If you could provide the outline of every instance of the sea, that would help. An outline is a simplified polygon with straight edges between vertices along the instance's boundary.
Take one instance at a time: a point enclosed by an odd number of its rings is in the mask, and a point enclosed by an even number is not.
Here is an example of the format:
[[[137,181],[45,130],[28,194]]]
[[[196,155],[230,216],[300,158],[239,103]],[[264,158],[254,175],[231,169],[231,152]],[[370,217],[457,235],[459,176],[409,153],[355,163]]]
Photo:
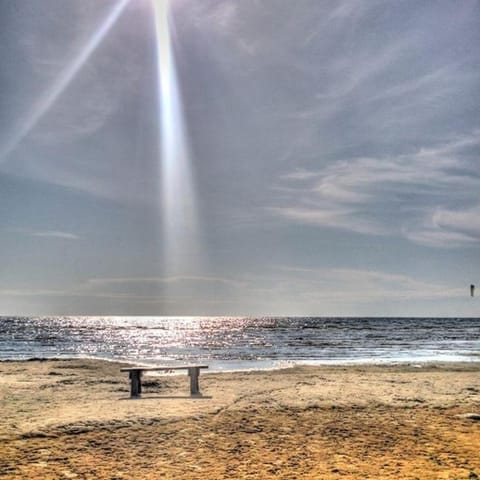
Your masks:
[[[407,363],[480,361],[480,318],[387,318],[289,317],[167,317],[127,316],[34,316],[23,317],[3,316],[0,320],[0,360],[13,360],[37,358],[73,358],[84,357],[163,365],[193,363],[207,364],[213,371],[224,371],[281,368],[301,364],[364,364]]]

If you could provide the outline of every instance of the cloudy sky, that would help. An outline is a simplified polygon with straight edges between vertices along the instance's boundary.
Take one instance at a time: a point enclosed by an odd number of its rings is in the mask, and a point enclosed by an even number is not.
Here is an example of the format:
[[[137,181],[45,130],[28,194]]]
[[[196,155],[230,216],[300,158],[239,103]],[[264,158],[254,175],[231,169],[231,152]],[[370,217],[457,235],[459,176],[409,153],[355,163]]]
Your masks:
[[[151,0],[2,0],[0,8],[0,314],[355,315],[480,316],[479,299],[469,297],[469,284],[480,284],[480,3],[476,0],[379,0],[173,0],[170,12],[170,38],[175,62],[179,112],[172,116],[172,89],[159,89],[159,42],[167,38],[156,31]],[[183,144],[177,159],[167,159],[165,144],[172,139]]]

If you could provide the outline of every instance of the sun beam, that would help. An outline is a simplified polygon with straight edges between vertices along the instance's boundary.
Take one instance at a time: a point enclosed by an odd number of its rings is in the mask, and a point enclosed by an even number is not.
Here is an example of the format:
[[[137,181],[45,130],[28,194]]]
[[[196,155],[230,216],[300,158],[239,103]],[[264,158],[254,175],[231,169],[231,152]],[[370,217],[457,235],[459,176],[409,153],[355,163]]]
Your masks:
[[[166,261],[166,273],[170,275],[191,271],[198,259],[198,225],[195,194],[192,173],[191,158],[184,118],[181,94],[177,77],[169,18],[170,13],[168,0],[152,0],[155,19],[155,27],[157,47],[158,91],[159,115],[159,149],[161,165],[164,256]]]
[[[50,88],[39,98],[20,127],[11,137],[0,150],[0,163],[6,160],[9,154],[11,154],[51,108],[57,100],[67,88],[85,63],[100,44],[122,13],[130,0],[120,0],[113,8],[110,13],[77,56],[67,65]]]

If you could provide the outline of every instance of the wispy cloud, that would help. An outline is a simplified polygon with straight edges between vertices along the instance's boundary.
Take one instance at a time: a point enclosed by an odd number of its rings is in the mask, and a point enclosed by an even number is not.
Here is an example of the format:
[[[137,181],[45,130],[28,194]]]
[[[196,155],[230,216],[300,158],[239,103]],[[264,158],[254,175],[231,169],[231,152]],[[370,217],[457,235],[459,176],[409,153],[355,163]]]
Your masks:
[[[420,280],[404,274],[396,274],[379,271],[344,268],[303,268],[287,266],[278,266],[279,278],[281,278],[283,273],[284,280],[292,284],[300,280],[304,283],[303,287],[308,296],[312,295],[316,298],[347,298],[351,300],[369,302],[376,300],[391,300],[397,298],[419,299],[450,298],[465,296],[465,289]]]
[[[7,297],[42,297],[54,299],[90,299],[96,302],[112,302],[122,305],[126,302],[131,302],[139,306],[144,305],[156,306],[160,308],[164,306],[175,311],[191,310],[198,314],[198,307],[236,302],[237,294],[247,286],[247,281],[213,276],[206,276],[186,275],[184,276],[158,277],[126,277],[92,278],[80,283],[64,287],[40,288],[18,287],[13,288],[0,285],[0,296]],[[216,292],[222,292],[219,297]]]
[[[7,297],[26,297],[63,296],[67,296],[69,295],[67,291],[58,289],[45,289],[23,288],[0,288],[0,295]]]
[[[36,230],[29,228],[11,227],[13,228],[5,228],[4,231],[23,235],[32,237],[49,238],[67,240],[79,240],[81,237],[77,235],[70,232],[61,231],[53,230]]]
[[[44,297],[64,305],[72,299],[89,300],[99,306],[108,305],[110,310],[115,305],[121,306],[128,302],[140,308],[153,308],[156,314],[164,312],[191,312],[195,314],[248,314],[252,309],[260,314],[337,314],[361,314],[373,306],[381,310],[382,306],[394,302],[445,300],[462,299],[466,294],[465,288],[420,280],[407,275],[371,270],[340,268],[302,268],[286,265],[279,265],[261,273],[242,274],[239,281],[213,277],[188,277],[181,279],[149,277],[97,278],[66,288],[5,288],[0,285],[0,297]],[[168,295],[158,289],[158,284],[181,281],[193,282],[194,289],[182,289]],[[221,285],[230,287],[222,290],[220,295],[216,293]],[[150,284],[154,290],[145,289],[146,284]]]
[[[113,2],[98,2],[88,0],[44,7],[51,13],[32,20],[32,11],[20,16],[17,27],[12,33],[18,39],[16,51],[6,60],[21,57],[29,70],[21,74],[22,81],[11,85],[7,96],[15,107],[6,113],[3,130],[0,134],[0,169],[12,175],[26,177],[109,199],[149,203],[153,195],[150,186],[154,181],[144,161],[141,169],[136,168],[138,159],[146,156],[143,148],[149,143],[143,123],[150,113],[144,106],[138,83],[149,67],[147,56],[138,55],[139,49],[145,51],[144,39],[138,36],[138,21],[145,22],[146,28],[152,21],[147,9],[129,0],[117,0]],[[131,102],[132,97],[139,104],[138,110],[126,113],[119,112],[124,102]],[[75,26],[66,26],[65,18],[76,18]],[[126,145],[119,141],[122,136],[129,139]],[[125,128],[126,135],[112,130]],[[125,21],[125,10],[130,20]],[[117,122],[119,114],[123,120]]]
[[[22,122],[20,126],[16,128],[12,136],[0,150],[0,163],[2,163],[5,159],[36,126],[55,104],[58,99],[68,87],[92,54],[97,48],[125,8],[129,0],[120,0],[115,6],[97,31],[90,37],[88,42],[74,58],[65,67],[44,93],[34,102],[34,106]],[[54,137],[59,135],[56,131]]]
[[[438,208],[429,216],[423,224],[417,226],[417,228],[404,228],[403,233],[405,237],[419,244],[438,246],[460,246],[476,244],[480,241],[480,203],[477,206],[463,210],[450,210]]]
[[[228,278],[211,276],[191,275],[174,275],[176,276],[158,277],[123,277],[101,278],[95,278],[89,279],[85,285],[87,287],[98,287],[116,285],[128,285],[151,284],[171,284],[184,282],[188,282],[200,284],[204,283],[213,284],[222,284],[236,286],[242,285],[240,281]]]
[[[453,247],[480,242],[480,205],[478,197],[480,180],[470,153],[480,146],[480,130],[470,134],[454,138],[448,142],[432,147],[420,149],[410,154],[375,158],[355,158],[336,162],[318,171],[295,170],[282,176],[280,180],[280,204],[266,207],[269,212],[295,222],[343,229],[366,234],[401,235],[417,243],[441,247]]]
[[[66,232],[58,231],[41,231],[39,232],[34,232],[30,235],[34,237],[55,238],[67,240],[78,240],[80,237],[74,234]]]

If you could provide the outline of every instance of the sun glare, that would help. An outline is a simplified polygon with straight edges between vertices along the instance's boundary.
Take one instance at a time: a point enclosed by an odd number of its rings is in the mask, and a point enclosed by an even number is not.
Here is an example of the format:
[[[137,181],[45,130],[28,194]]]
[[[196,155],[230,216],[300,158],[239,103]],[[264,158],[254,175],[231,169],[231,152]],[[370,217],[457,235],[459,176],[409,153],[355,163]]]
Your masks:
[[[162,234],[163,256],[165,260],[164,271],[165,275],[179,275],[193,272],[199,265],[199,226],[189,144],[184,115],[180,85],[177,76],[170,18],[171,13],[168,0],[150,0],[155,26],[155,38],[158,110],[158,155],[160,168],[161,186],[160,213],[162,220]],[[119,0],[79,52],[64,68],[52,84],[37,100],[24,119],[22,123],[0,149],[0,163],[7,160],[65,92],[120,17],[131,0]]]
[[[163,221],[163,237],[165,265],[165,273],[169,275],[185,273],[192,270],[198,260],[198,227],[195,195],[192,172],[191,158],[185,122],[180,88],[176,70],[170,23],[169,1],[165,0],[152,0],[154,14],[157,51],[159,126],[159,152],[161,168],[162,201],[161,210]]]
[[[6,160],[9,154],[11,154],[51,108],[57,100],[64,92],[93,53],[116,22],[126,7],[130,0],[120,0],[113,8],[109,14],[92,36],[84,47],[78,54],[63,70],[51,86],[35,103],[33,107],[20,126],[17,130],[0,150],[0,163]]]

